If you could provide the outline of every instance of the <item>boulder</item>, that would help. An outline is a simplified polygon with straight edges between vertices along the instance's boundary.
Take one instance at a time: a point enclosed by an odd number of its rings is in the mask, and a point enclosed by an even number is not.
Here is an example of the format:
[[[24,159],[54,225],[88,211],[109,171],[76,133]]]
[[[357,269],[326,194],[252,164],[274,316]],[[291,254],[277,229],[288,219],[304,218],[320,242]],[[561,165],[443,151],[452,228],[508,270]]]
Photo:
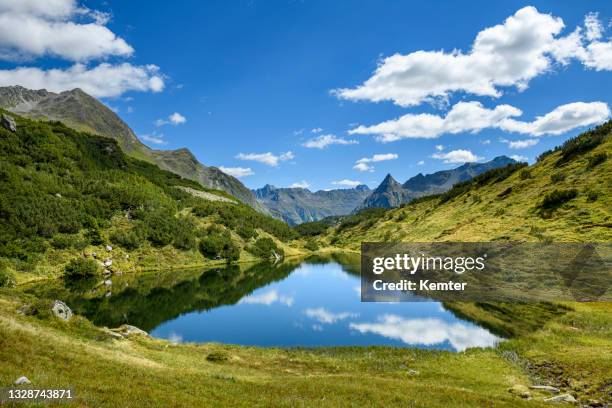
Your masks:
[[[555,403],[559,402],[563,402],[575,404],[578,401],[570,394],[562,394],[548,398],[543,401],[547,402],[551,402]]]
[[[22,376],[15,380],[14,383],[16,385],[31,384],[31,382],[27,377],[23,376]]]
[[[132,335],[141,335],[148,336],[147,332],[138,328],[138,327],[126,324],[119,326],[119,328],[111,329],[114,332],[118,333],[124,337],[128,337]]]
[[[103,265],[106,267],[108,267],[112,265],[112,260],[110,259],[106,259],[105,261],[104,259]]]
[[[11,116],[4,114],[2,114],[0,118],[0,125],[6,129],[12,132],[16,132],[17,128],[16,122],[14,120]]]
[[[53,303],[52,307],[52,311],[54,315],[55,316],[65,321],[66,321],[70,320],[73,314],[73,313],[69,307],[63,302],[59,300],[55,300]]]
[[[113,285],[112,284],[112,281],[109,279],[105,280],[104,281],[104,285],[109,286]]]
[[[110,245],[106,245],[106,247],[105,247],[107,251],[110,251],[108,252],[112,251],[113,247]]]
[[[533,385],[528,388],[530,388],[536,390],[545,391],[555,394],[559,393],[560,389],[552,386],[544,385]]]

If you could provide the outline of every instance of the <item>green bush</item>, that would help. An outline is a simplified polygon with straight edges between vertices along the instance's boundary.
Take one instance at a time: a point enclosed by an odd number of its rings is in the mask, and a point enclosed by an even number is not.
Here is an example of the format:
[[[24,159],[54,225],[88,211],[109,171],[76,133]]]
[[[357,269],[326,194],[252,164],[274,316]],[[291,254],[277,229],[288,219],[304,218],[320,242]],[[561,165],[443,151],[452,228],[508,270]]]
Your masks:
[[[523,180],[532,179],[533,177],[532,173],[530,169],[523,169],[520,173],[520,179]]]
[[[607,159],[607,153],[605,152],[601,152],[589,157],[588,160],[587,169],[591,169],[600,164],[605,162]]]
[[[71,279],[78,278],[85,278],[95,276],[99,271],[99,265],[95,260],[83,258],[74,258],[65,266],[64,271],[64,276]]]
[[[322,221],[315,221],[313,222],[309,222],[300,224],[294,227],[294,229],[300,236],[305,237],[317,236],[323,234],[328,230],[329,226],[328,224]]]
[[[114,232],[110,235],[110,239],[112,243],[116,245],[124,248],[128,250],[132,250],[137,249],[140,245],[142,239],[136,232],[132,230],[128,231],[119,230]]]
[[[278,248],[276,244],[271,238],[266,237],[257,239],[253,245],[249,246],[248,250],[254,255],[260,258],[264,259],[268,259],[273,256],[273,252],[280,256],[284,255],[284,251],[282,249]]]
[[[240,250],[232,240],[229,231],[224,231],[220,232],[215,229],[210,229],[208,235],[201,239],[198,246],[200,252],[206,257],[212,259],[225,259],[229,262],[237,261],[239,258]]]
[[[609,121],[593,129],[583,133],[576,137],[567,140],[559,149],[561,152],[561,156],[555,165],[561,165],[566,163],[576,157],[584,154],[590,151],[602,143],[607,135],[612,132],[612,121]]]
[[[578,193],[577,189],[568,189],[566,190],[555,190],[544,197],[542,203],[540,204],[540,208],[546,210],[553,210],[559,207],[565,203],[577,197]]]
[[[78,240],[75,236],[66,234],[58,234],[53,237],[50,243],[54,248],[59,249],[65,249],[70,248],[78,244]]]
[[[9,271],[8,269],[4,267],[0,267],[0,287],[11,287],[15,286],[16,282],[14,274]]]
[[[312,251],[316,251],[319,249],[319,245],[317,243],[314,239],[308,239],[305,244],[304,247],[309,250]]]
[[[555,173],[550,176],[550,178],[552,183],[559,183],[564,181],[566,177],[567,176],[563,173]]]

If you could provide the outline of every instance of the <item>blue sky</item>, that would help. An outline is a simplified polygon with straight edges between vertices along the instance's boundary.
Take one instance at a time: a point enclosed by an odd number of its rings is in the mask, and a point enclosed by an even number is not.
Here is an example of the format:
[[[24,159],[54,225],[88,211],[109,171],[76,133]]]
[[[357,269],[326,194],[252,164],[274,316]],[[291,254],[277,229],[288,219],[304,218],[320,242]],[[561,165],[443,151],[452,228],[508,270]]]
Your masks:
[[[223,167],[254,189],[268,183],[283,187],[305,182],[312,190],[342,187],[339,181],[359,181],[375,187],[389,171],[401,183],[419,172],[428,173],[460,165],[463,161],[488,160],[501,154],[524,156],[531,162],[539,154],[609,116],[612,61],[611,29],[612,7],[611,2],[471,2],[339,1],[217,1],[143,2],[53,0],[43,5],[27,0],[0,0],[0,24],[22,20],[39,29],[40,38],[23,31],[24,24],[0,29],[0,86],[18,83],[33,88],[46,87],[56,91],[79,86],[102,99],[119,114],[150,147],[168,149],[187,147],[205,164]],[[319,149],[327,141],[337,142]]]

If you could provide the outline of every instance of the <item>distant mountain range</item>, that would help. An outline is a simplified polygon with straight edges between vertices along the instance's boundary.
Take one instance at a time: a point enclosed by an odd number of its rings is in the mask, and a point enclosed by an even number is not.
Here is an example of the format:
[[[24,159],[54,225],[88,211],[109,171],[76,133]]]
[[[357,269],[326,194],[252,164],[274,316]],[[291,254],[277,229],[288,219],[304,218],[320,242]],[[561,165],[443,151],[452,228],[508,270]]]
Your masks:
[[[0,107],[24,116],[41,120],[57,120],[72,128],[115,139],[126,154],[156,164],[161,168],[200,183],[205,187],[223,190],[261,212],[268,213],[267,209],[257,201],[251,191],[236,178],[221,172],[218,168],[206,166],[199,162],[191,152],[185,148],[174,150],[154,150],[141,143],[132,130],[113,111],[96,99],[79,89],[57,93],[41,90],[32,90],[20,86],[0,87]]]
[[[442,193],[450,189],[454,184],[465,181],[494,168],[503,167],[517,161],[505,156],[499,156],[488,162],[482,163],[467,163],[454,169],[440,171],[432,174],[424,175],[420,173],[400,185],[389,173],[382,182],[364,201],[357,209],[378,207],[387,208],[399,207],[401,204],[406,203],[415,198],[423,196]]]
[[[270,210],[272,214],[292,225],[319,220],[329,216],[344,215],[350,214],[372,191],[365,185],[360,185],[354,188],[348,189],[322,190],[314,192],[304,188],[278,188],[271,185],[267,185],[262,188],[253,191],[257,199]]]

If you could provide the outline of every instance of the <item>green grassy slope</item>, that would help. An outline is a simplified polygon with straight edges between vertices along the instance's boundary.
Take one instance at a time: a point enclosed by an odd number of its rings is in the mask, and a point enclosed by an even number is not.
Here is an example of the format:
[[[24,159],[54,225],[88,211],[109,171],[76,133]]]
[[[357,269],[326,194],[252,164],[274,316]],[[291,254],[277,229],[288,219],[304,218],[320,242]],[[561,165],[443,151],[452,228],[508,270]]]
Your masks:
[[[27,279],[38,276],[56,275],[70,259],[94,252],[113,257],[114,267],[122,271],[203,264],[206,260],[197,249],[200,241],[211,234],[210,225],[214,223],[217,236],[228,237],[240,251],[243,259],[250,258],[244,250],[257,236],[270,236],[281,246],[295,234],[286,224],[259,213],[244,204],[204,200],[184,190],[205,191],[215,196],[231,198],[227,193],[203,188],[200,184],[124,154],[115,140],[76,131],[58,122],[39,122],[15,116],[17,121],[17,133],[0,127],[0,268],[17,272],[18,279]],[[115,247],[111,255],[104,248],[109,244]]]
[[[402,241],[413,242],[456,241],[460,242],[501,240],[573,242],[580,241],[609,242],[612,238],[612,124],[608,122],[591,132],[586,132],[564,148],[551,152],[534,164],[525,168],[516,167],[503,181],[495,171],[468,183],[458,186],[446,194],[419,199],[400,208],[387,211],[375,210],[361,216],[348,217],[322,234],[321,242],[330,245],[355,249],[364,241]],[[564,202],[556,202],[551,194],[576,194]],[[592,139],[601,141],[590,146],[587,142]],[[581,143],[588,145],[584,149],[580,148]]]

